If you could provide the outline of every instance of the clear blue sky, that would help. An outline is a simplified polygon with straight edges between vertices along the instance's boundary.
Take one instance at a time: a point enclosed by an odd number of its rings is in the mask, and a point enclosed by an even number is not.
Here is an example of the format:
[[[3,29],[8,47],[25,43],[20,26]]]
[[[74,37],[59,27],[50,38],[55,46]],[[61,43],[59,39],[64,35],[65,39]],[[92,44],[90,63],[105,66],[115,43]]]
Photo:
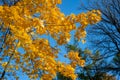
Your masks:
[[[62,12],[66,14],[67,15],[72,14],[70,13],[75,13],[76,14],[80,13],[80,10],[78,9],[80,6],[80,0],[62,0],[62,4],[59,6]]]
[[[68,15],[72,13],[77,14],[82,13],[80,12],[84,12],[79,8],[82,7],[81,4],[85,4],[86,5],[88,0],[62,0],[62,4],[60,5],[59,6],[62,12],[66,14],[64,15]]]

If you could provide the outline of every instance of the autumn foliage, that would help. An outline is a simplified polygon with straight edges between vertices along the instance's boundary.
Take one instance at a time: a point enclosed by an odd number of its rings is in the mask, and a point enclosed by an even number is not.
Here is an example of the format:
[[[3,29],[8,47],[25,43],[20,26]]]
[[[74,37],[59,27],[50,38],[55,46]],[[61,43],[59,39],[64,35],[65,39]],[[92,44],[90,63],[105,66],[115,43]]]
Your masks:
[[[73,80],[76,80],[77,76],[75,73],[75,69],[76,65],[82,66],[83,68],[85,61],[81,59],[78,55],[78,52],[71,51],[65,56],[71,60],[70,64],[64,63],[57,60],[60,50],[57,48],[51,47],[51,46],[48,39],[39,37],[42,35],[49,36],[50,36],[55,40],[58,46],[66,44],[70,41],[71,37],[71,36],[70,32],[74,30],[75,30],[75,35],[74,35],[76,39],[81,40],[86,37],[86,33],[85,28],[90,24],[94,24],[100,21],[101,19],[101,13],[97,10],[87,11],[89,12],[78,14],[79,15],[72,14],[68,16],[65,16],[60,10],[57,6],[57,4],[62,4],[61,0],[21,0],[15,4],[11,6],[5,5],[0,6],[0,25],[4,24],[4,29],[9,29],[10,33],[6,35],[6,37],[3,54],[1,58],[8,56],[10,58],[8,61],[2,60],[1,59],[2,63],[1,65],[6,72],[12,70],[16,71],[20,69],[30,77],[28,78],[35,79],[39,77],[42,80],[51,80],[55,78],[58,72],[67,77],[69,77]],[[22,54],[18,51],[18,47],[24,49],[25,54]],[[75,23],[79,23],[80,25],[78,28]],[[39,72],[41,72],[41,75],[38,75]]]

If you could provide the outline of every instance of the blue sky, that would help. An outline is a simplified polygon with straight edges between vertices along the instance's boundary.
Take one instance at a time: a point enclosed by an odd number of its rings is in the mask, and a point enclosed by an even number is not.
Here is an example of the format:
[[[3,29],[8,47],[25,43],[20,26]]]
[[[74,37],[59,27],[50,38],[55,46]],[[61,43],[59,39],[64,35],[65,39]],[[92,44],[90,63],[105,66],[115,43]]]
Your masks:
[[[59,6],[62,12],[66,14],[64,15],[68,15],[72,13],[73,13],[77,14],[81,12],[80,11],[78,8],[80,7],[80,0],[62,0],[62,4],[60,5]]]
[[[79,8],[83,6],[81,6],[82,4],[86,5],[88,0],[62,0],[62,4],[59,5],[60,8],[63,13],[65,13],[65,15],[68,15],[72,13],[77,14],[81,13],[82,12],[84,11]]]

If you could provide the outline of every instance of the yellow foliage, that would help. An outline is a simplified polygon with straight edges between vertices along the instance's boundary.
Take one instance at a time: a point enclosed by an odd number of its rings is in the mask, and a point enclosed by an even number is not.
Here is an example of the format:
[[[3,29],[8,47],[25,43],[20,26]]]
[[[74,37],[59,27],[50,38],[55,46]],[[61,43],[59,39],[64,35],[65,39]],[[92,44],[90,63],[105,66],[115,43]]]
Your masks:
[[[71,51],[68,53],[68,57],[71,61],[71,66],[76,67],[76,65],[80,65],[79,66],[83,67],[85,63],[85,61],[80,58],[82,57],[80,57],[78,52]]]
[[[76,65],[82,66],[83,67],[85,63],[85,61],[81,59],[78,52],[70,51],[67,56],[71,61],[71,63],[69,64],[63,63],[57,60],[58,53],[59,49],[53,49],[50,44],[48,39],[46,39],[40,38],[40,34],[41,35],[51,36],[57,43],[59,45],[67,44],[70,41],[71,37],[70,31],[76,30],[75,37],[79,40],[86,37],[86,33],[85,29],[88,24],[94,24],[100,21],[101,19],[101,15],[100,11],[97,10],[89,11],[86,13],[82,13],[77,15],[73,14],[66,16],[60,10],[57,6],[57,4],[61,4],[63,2],[60,0],[21,0],[18,2],[13,6],[8,6],[6,5],[0,6],[0,16],[1,22],[3,22],[5,26],[5,28],[9,28],[11,33],[11,34],[7,36],[6,43],[6,44],[11,45],[8,50],[3,51],[7,55],[6,53],[13,53],[13,58],[16,62],[15,70],[16,69],[17,70],[20,68],[22,68],[24,72],[33,74],[38,72],[40,70],[44,71],[43,72],[41,79],[42,80],[51,80],[56,77],[56,73],[59,72],[64,75],[64,76],[69,77],[73,80],[76,80],[77,76],[75,73],[75,69]],[[18,53],[16,49],[20,47],[22,47],[25,51],[25,53],[23,54]],[[36,75],[34,76],[30,76],[30,77],[35,79],[40,76]],[[76,23],[80,23],[81,25],[80,27],[76,28]],[[36,17],[33,15],[37,13],[41,14],[40,15]],[[2,64],[3,68],[8,63],[6,62]],[[34,73],[30,70],[34,69]],[[7,56],[11,56],[10,54]],[[26,66],[26,67],[23,66],[27,65]],[[15,43],[14,45],[12,44]]]
[[[5,63],[2,63],[2,67],[5,67],[7,64],[7,62],[3,62]]]

